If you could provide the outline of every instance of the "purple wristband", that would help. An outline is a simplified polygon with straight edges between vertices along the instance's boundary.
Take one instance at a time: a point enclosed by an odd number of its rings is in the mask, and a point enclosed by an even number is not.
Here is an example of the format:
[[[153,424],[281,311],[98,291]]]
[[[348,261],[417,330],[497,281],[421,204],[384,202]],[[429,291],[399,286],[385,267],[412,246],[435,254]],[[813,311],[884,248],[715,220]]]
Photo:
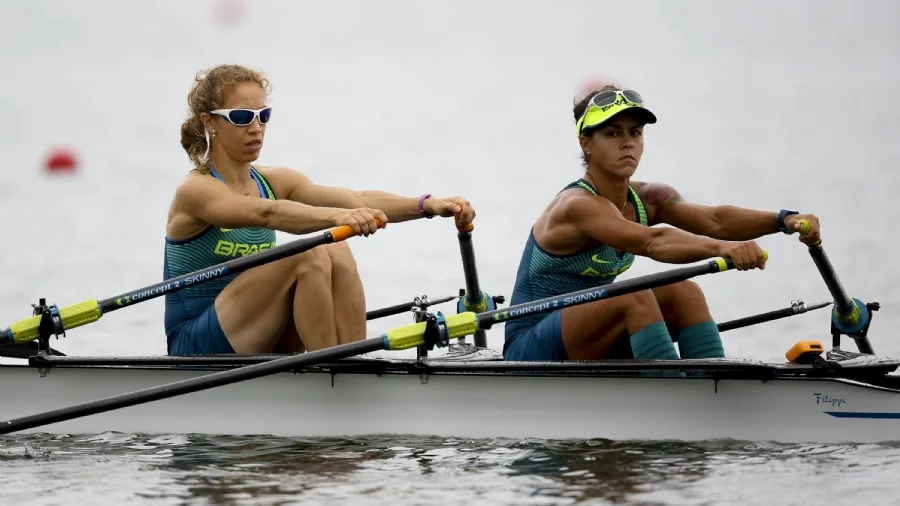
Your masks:
[[[418,211],[425,217],[429,219],[433,218],[434,215],[427,212],[424,208],[424,201],[432,196],[431,194],[424,194],[419,197],[418,204]]]

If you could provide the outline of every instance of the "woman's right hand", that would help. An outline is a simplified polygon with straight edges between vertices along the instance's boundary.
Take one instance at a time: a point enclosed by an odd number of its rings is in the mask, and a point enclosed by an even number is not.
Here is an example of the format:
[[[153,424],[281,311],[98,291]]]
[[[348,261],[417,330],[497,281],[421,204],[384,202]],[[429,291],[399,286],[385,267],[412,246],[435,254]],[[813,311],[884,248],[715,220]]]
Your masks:
[[[732,259],[737,270],[747,270],[756,268],[765,269],[766,257],[764,250],[754,241],[731,242],[721,241],[719,249],[719,256]]]
[[[333,218],[333,222],[334,226],[339,226],[348,225],[354,230],[355,234],[366,236],[373,234],[380,228],[386,227],[388,220],[386,216],[381,210],[368,208],[358,208],[354,209],[335,209],[335,214]]]

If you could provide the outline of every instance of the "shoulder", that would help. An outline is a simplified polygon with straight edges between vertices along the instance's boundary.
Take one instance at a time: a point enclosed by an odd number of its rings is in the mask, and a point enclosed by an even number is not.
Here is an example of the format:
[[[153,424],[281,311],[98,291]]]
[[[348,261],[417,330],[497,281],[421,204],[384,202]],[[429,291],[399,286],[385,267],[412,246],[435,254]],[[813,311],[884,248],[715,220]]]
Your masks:
[[[560,193],[550,207],[551,213],[562,219],[567,221],[578,220],[588,216],[592,216],[603,215],[609,212],[621,215],[618,209],[607,199],[601,196],[596,196],[586,190],[576,189],[570,189]]]
[[[670,205],[674,204],[682,200],[681,196],[675,188],[668,184],[660,182],[632,182],[631,185],[645,205],[653,206]]]
[[[291,167],[285,166],[260,166],[254,165],[253,167],[259,174],[263,176],[272,188],[278,199],[288,199],[298,190],[302,190],[302,188],[312,184],[311,179],[301,171]]]
[[[218,189],[224,189],[224,185],[215,178],[196,170],[192,170],[177,184],[175,191],[175,199],[178,200],[194,197],[198,194],[204,193]]]
[[[284,180],[295,180],[310,181],[309,177],[298,169],[286,166],[261,166],[253,165],[253,168],[267,179],[279,181]]]

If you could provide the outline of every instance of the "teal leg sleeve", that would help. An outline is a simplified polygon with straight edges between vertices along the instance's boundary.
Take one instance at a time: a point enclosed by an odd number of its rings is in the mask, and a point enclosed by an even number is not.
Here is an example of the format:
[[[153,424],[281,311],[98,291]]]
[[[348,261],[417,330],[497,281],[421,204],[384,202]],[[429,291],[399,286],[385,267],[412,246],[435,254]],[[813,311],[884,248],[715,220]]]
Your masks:
[[[651,360],[677,360],[679,357],[665,323],[661,321],[644,327],[631,335],[630,341],[634,359]],[[664,371],[662,372],[648,372],[643,374],[654,376],[684,376],[684,372],[676,371]]]
[[[719,358],[725,358],[723,344],[716,323],[711,321],[697,324],[682,330],[678,335],[678,344],[682,359],[688,359]]]

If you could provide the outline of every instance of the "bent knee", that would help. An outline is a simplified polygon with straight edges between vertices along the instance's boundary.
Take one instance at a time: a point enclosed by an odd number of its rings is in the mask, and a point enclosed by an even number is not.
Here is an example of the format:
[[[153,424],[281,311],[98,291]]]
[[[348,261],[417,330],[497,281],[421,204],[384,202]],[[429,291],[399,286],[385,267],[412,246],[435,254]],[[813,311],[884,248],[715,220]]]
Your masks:
[[[310,250],[295,256],[294,270],[297,276],[320,275],[325,275],[330,273],[332,267],[330,258],[328,254],[323,248],[319,247]]]
[[[693,281],[687,280],[674,284],[673,287],[678,295],[679,296],[691,300],[706,300],[702,290],[698,284]]]
[[[688,280],[687,280],[654,289],[654,292],[660,305],[668,307],[685,306],[683,305],[693,306],[701,304],[705,305],[705,297],[701,288],[696,282]]]
[[[625,312],[635,313],[639,312],[652,313],[660,313],[660,308],[656,297],[652,290],[644,290],[621,296]]]
[[[348,245],[342,242],[329,245],[325,248],[330,258],[331,266],[332,270],[337,274],[358,275],[357,264]]]

